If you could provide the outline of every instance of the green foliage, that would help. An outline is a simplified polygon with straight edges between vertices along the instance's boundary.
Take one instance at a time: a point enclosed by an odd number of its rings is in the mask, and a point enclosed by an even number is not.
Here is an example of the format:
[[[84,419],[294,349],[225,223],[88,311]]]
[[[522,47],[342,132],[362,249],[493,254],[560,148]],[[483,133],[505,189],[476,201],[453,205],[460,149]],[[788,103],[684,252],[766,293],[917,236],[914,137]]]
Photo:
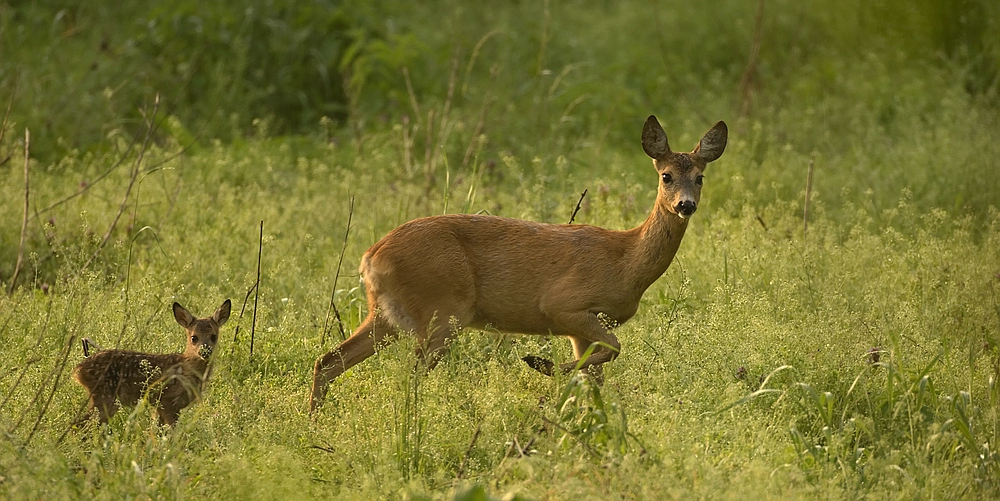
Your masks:
[[[561,436],[558,443],[562,446],[569,448],[579,445],[588,453],[596,457],[622,458],[629,450],[627,420],[624,409],[617,401],[606,402],[601,393],[600,386],[579,372],[568,380],[555,404],[558,419],[546,421],[558,429]],[[590,356],[591,348],[585,356]]]
[[[49,138],[34,145],[36,156],[53,162],[69,148],[95,149],[113,135],[136,130],[141,109],[159,95],[168,114],[178,119],[168,132],[175,137],[184,129],[185,148],[216,138],[234,139],[253,134],[253,120],[266,119],[271,133],[281,134],[311,130],[324,118],[343,123],[349,107],[348,89],[360,85],[383,64],[405,64],[393,51],[405,41],[386,32],[367,2],[252,0],[237,2],[174,0],[166,2],[121,5],[116,2],[41,2],[15,6],[0,3],[0,52],[4,53],[1,80],[6,96],[17,95],[11,117]]]
[[[314,127],[323,116],[342,120],[346,115],[347,99],[339,72],[341,66],[350,62],[349,50],[358,36],[369,36],[365,26],[352,26],[347,13],[352,5],[324,1],[292,2],[247,0],[242,2],[195,2],[188,0],[175,0],[151,5],[148,12],[140,14],[131,37],[124,42],[124,58],[136,61],[143,68],[136,78],[144,82],[145,92],[161,92],[167,100],[177,107],[183,121],[207,128],[214,137],[227,123],[231,114],[238,116],[237,136],[247,134],[252,118],[270,119],[274,132],[281,133]],[[245,115],[248,108],[258,115]]]

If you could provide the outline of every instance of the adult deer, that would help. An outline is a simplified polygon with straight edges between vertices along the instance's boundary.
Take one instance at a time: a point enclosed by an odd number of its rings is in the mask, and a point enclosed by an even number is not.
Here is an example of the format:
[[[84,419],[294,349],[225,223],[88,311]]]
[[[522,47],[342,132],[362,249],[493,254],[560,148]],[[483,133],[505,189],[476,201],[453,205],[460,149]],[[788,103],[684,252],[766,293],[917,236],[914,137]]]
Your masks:
[[[395,228],[363,254],[359,269],[365,282],[369,314],[352,336],[316,361],[310,405],[311,413],[323,402],[330,381],[376,352],[376,347],[397,337],[399,333],[412,331],[417,338],[417,355],[430,367],[434,366],[453,331],[449,323],[453,317],[460,326],[478,328],[491,326],[502,331],[542,335],[549,333],[569,337],[577,362],[562,364],[560,370],[587,369],[600,378],[600,365],[617,357],[621,345],[607,325],[623,323],[635,314],[642,294],[668,267],[678,249],[690,216],[697,210],[706,164],[720,158],[727,143],[727,126],[721,121],[711,127],[691,153],[672,153],[666,135],[654,116],[648,117],[642,132],[642,144],[658,175],[658,192],[652,211],[643,224],[625,232],[592,226],[547,224],[486,215],[456,214],[418,218]],[[544,372],[552,372],[552,362],[528,357],[529,364]],[[586,360],[579,360],[593,343],[599,343]]]

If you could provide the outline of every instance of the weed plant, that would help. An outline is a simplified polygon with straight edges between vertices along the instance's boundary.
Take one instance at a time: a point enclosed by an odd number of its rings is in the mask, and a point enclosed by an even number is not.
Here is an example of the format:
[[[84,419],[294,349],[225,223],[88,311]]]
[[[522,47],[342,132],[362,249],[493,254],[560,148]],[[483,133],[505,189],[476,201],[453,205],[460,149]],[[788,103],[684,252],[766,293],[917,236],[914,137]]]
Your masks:
[[[0,295],[0,488],[4,498],[238,498],[437,499],[891,498],[995,498],[999,493],[1000,233],[996,5],[970,0],[943,2],[970,16],[941,15],[940,2],[880,2],[869,16],[867,4],[776,1],[765,5],[757,66],[747,66],[755,26],[753,2],[721,2],[710,10],[685,2],[513,3],[482,9],[444,0],[421,6],[401,2],[292,5],[281,2],[246,2],[238,9],[173,2],[173,8],[0,3],[0,90],[13,101],[0,152],[0,276],[9,290],[21,242],[26,127],[31,129],[29,210],[22,265],[12,293]],[[436,370],[415,370],[414,342],[403,338],[337,379],[315,420],[306,412],[313,360],[342,339],[337,319],[328,316],[331,295],[348,334],[367,313],[356,269],[365,249],[394,227],[414,217],[447,212],[480,212],[564,224],[586,188],[576,222],[622,229],[640,224],[654,198],[657,179],[637,140],[649,113],[657,113],[675,150],[689,149],[714,120],[726,119],[732,129],[726,155],[708,168],[703,198],[672,267],[645,294],[636,317],[618,328],[623,354],[606,367],[603,387],[574,374],[545,378],[519,361],[530,353],[568,362],[570,347],[563,339],[462,329]],[[105,346],[164,352],[181,349],[169,306],[174,300],[204,312],[228,296],[235,306],[222,334],[206,399],[185,409],[175,429],[159,428],[148,403],[117,413],[106,428],[69,429],[86,395],[70,378],[84,335]],[[809,164],[814,168],[807,230],[803,220]],[[320,86],[308,86],[321,71],[331,72]]]

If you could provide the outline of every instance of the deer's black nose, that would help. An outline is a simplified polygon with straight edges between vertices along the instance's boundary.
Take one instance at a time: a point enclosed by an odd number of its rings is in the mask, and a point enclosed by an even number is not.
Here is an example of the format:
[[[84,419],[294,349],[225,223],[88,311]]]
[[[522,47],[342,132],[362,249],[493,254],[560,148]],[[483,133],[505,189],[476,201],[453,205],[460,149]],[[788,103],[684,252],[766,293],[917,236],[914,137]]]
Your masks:
[[[213,346],[205,344],[198,347],[198,353],[202,358],[207,360],[211,355],[213,351]]]
[[[687,200],[678,203],[675,208],[677,214],[683,217],[687,217],[693,214],[696,210],[696,203],[693,201]]]

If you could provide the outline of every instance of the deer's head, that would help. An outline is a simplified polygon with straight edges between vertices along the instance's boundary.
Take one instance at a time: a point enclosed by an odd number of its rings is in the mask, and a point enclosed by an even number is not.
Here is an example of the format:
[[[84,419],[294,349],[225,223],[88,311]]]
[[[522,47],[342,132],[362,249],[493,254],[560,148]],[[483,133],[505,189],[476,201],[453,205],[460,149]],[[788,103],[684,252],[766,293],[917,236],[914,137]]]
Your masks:
[[[214,313],[211,317],[198,319],[176,301],[173,305],[173,312],[176,320],[186,331],[187,338],[185,354],[192,356],[198,356],[206,360],[210,357],[218,341],[220,327],[228,320],[231,310],[231,302],[228,298]]]
[[[706,165],[720,157],[726,148],[728,131],[725,123],[721,121],[717,123],[706,133],[691,153],[677,153],[670,150],[666,134],[655,117],[650,115],[645,123],[642,134],[642,147],[652,160],[660,179],[656,203],[669,212],[683,218],[689,217],[696,211],[700,198]]]

